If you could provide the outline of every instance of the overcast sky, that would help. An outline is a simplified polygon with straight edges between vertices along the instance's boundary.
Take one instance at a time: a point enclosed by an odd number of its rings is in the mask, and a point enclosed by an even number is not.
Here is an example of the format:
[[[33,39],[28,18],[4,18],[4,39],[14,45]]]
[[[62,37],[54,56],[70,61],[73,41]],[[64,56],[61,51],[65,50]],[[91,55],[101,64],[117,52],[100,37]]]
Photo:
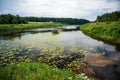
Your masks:
[[[30,16],[47,17],[65,17],[78,18],[82,18],[90,20],[95,20],[97,16],[107,12],[117,11],[120,10],[120,0],[0,0],[0,14],[7,13],[15,14],[19,14],[21,16]]]

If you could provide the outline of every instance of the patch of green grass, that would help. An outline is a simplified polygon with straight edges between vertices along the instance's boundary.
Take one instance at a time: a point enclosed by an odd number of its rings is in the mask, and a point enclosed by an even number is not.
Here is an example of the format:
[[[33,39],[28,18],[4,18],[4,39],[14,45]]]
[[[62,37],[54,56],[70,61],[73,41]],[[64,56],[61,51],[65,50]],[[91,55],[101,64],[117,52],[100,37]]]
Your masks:
[[[51,22],[30,22],[26,24],[0,24],[0,35],[7,34],[19,33],[23,31],[23,30],[30,29],[43,28],[57,27],[63,26],[68,24],[57,23]]]
[[[96,22],[90,23],[83,25],[80,29],[84,32],[88,34],[91,34],[95,36],[104,40],[110,41],[114,43],[120,44],[120,21],[115,21],[117,22]]]
[[[16,64],[12,64],[8,66],[4,67],[0,67],[0,80],[88,80],[83,78],[82,78],[73,73],[72,71],[68,70],[63,70],[55,68],[52,67],[45,64],[40,63],[36,62],[32,62],[26,63],[28,62],[21,62],[23,63]]]
[[[0,29],[26,29],[35,28],[39,28],[50,27],[54,27],[66,25],[66,24],[59,23],[47,22],[28,22],[30,23],[22,24],[0,24]]]

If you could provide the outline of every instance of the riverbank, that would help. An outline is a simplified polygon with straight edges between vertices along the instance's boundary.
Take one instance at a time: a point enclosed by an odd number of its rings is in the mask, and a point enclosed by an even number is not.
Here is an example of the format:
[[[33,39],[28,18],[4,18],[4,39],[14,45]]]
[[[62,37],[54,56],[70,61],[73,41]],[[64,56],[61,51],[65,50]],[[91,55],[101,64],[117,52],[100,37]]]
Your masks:
[[[12,64],[8,66],[4,67],[0,67],[0,80],[49,80],[47,79],[52,80],[88,80],[87,78],[81,77],[72,72],[73,71],[67,70],[63,70],[49,66],[46,64],[41,63],[37,62],[21,62],[23,63],[13,64]]]
[[[17,33],[19,33],[27,29],[33,29],[40,28],[44,28],[57,27],[67,25],[67,24],[58,23],[48,22],[29,22],[26,24],[0,24],[0,35],[7,35]]]
[[[88,23],[84,25],[83,25],[79,28],[85,33],[91,36],[91,37],[101,39],[107,42],[109,42],[115,44],[120,45],[120,21],[116,21],[114,22],[96,22]]]

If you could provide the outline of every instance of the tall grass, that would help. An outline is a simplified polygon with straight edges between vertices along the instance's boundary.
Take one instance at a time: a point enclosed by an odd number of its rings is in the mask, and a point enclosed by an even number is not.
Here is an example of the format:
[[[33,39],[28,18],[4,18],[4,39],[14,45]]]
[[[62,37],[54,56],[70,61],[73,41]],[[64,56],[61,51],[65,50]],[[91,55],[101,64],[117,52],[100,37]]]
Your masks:
[[[36,62],[32,62],[26,63],[28,62],[21,62],[23,63],[16,64],[12,64],[8,66],[4,67],[0,67],[0,80],[87,80],[85,79],[80,77],[73,73],[72,71],[68,70],[63,70],[55,68],[52,67],[45,64],[40,63]]]
[[[46,22],[30,22],[26,24],[0,24],[0,30],[6,30],[19,29],[24,29],[37,28],[49,27],[53,27],[67,25],[65,24],[60,23]]]
[[[80,29],[84,32],[88,34],[93,34],[95,36],[105,40],[111,41],[115,43],[120,43],[120,21],[115,21],[117,22],[96,22],[90,23],[83,25]]]
[[[40,28],[44,28],[57,27],[67,25],[67,24],[58,23],[48,22],[30,22],[26,24],[0,24],[0,35],[7,35],[20,33],[27,29],[33,29]]]

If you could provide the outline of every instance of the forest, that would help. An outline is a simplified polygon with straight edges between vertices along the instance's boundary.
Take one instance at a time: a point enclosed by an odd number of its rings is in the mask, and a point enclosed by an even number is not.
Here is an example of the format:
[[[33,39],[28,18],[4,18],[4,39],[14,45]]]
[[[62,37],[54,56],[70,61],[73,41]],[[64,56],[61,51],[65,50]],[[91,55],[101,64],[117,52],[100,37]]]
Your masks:
[[[10,14],[1,14],[0,17],[0,24],[18,24],[27,23],[27,21],[23,18],[18,15],[15,16]]]
[[[57,22],[71,24],[84,24],[90,22],[88,20],[84,19],[70,18],[56,18],[42,17],[24,17],[27,21],[36,22]]]
[[[56,22],[70,24],[84,24],[90,22],[88,20],[84,19],[70,18],[56,18],[42,17],[21,17],[18,15],[14,16],[16,15],[8,14],[1,14],[0,17],[0,24],[21,24],[29,22]]]
[[[116,12],[106,13],[100,16],[97,16],[97,20],[95,21],[99,22],[112,21],[116,21],[120,20],[120,11],[114,11]]]

